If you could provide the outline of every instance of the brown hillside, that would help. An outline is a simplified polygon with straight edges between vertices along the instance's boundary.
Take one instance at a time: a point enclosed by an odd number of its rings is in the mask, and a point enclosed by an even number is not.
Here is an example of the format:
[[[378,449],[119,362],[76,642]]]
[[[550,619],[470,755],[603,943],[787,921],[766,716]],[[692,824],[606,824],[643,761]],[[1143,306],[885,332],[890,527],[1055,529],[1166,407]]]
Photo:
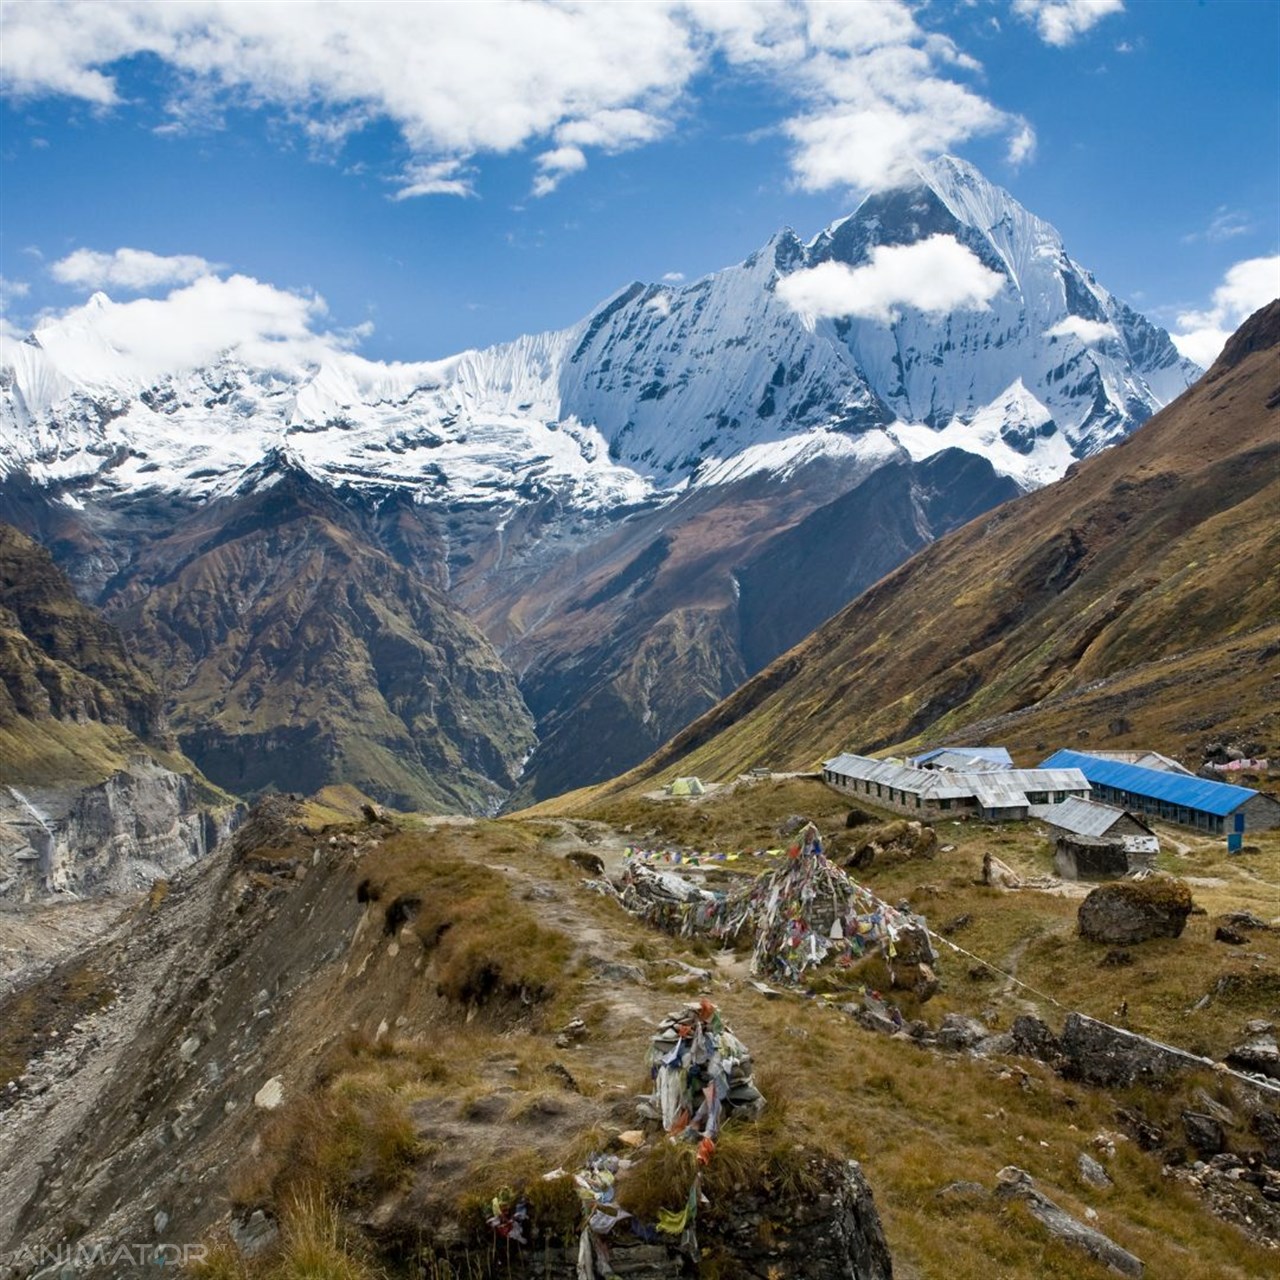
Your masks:
[[[625,779],[623,785],[675,769],[715,777],[757,764],[804,767],[841,748],[873,750],[920,739],[989,733],[1028,754],[1090,738],[1117,747],[1138,743],[1189,753],[1225,732],[1266,744],[1277,738],[1280,696],[1280,312],[1279,300],[1247,320],[1205,378],[1122,444],[1074,467],[1062,481],[1004,505],[923,550],[700,719]]]
[[[101,778],[122,765],[130,753],[144,750],[139,738],[161,747],[172,747],[162,721],[160,698],[152,679],[131,657],[120,634],[97,611],[78,600],[65,574],[56,567],[47,551],[9,525],[0,523],[0,783]]]

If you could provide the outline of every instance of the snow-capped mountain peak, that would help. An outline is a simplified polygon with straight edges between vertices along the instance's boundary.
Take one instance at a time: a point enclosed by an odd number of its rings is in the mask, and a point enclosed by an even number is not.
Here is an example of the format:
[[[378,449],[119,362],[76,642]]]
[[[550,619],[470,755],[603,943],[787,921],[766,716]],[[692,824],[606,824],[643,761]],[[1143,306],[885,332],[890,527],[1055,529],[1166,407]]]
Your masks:
[[[425,500],[503,505],[548,492],[582,508],[608,508],[759,471],[791,471],[800,459],[874,459],[957,447],[986,457],[1027,487],[1060,475],[1071,461],[1124,435],[1184,388],[1199,371],[1178,356],[1166,334],[1120,303],[1069,257],[1057,232],[964,161],[945,157],[919,168],[912,183],[873,195],[807,243],[785,228],[742,263],[683,286],[632,282],[573,327],[431,362],[381,365],[297,329],[297,316],[250,344],[214,330],[206,359],[185,365],[167,340],[164,302],[117,304],[101,293],[60,319],[45,321],[29,343],[7,343],[0,420],[0,472],[24,471],[41,484],[163,490],[212,497],[274,451],[285,449],[311,474],[337,484],[406,487]],[[863,267],[881,246],[916,245],[937,235],[952,238],[1002,280],[989,304],[938,316],[904,304],[891,319],[850,317],[807,324],[777,291],[779,280],[827,262]]]

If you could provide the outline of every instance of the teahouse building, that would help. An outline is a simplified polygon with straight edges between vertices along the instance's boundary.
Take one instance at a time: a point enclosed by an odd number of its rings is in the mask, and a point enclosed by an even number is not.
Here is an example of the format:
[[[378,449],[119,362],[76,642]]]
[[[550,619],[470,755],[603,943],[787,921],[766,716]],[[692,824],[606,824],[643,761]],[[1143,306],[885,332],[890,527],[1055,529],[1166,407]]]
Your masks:
[[[1056,804],[1072,796],[1087,796],[1090,784],[1077,768],[1024,770],[988,765],[985,771],[957,771],[949,769],[923,769],[845,753],[823,762],[823,780],[838,790],[865,798],[870,803],[915,817],[932,819],[966,815],[992,820],[1027,819],[1032,805]]]
[[[1055,753],[1042,762],[1041,769],[1077,769],[1088,779],[1094,799],[1212,834],[1265,830],[1280,825],[1280,801],[1255,790],[1136,765],[1065,749]]]

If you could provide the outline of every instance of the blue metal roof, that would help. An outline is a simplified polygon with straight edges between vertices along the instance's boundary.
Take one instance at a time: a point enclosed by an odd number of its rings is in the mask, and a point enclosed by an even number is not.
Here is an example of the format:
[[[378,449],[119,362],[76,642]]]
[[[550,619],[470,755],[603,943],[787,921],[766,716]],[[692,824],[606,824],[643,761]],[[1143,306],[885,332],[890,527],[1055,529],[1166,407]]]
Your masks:
[[[1227,816],[1259,793],[1251,789],[1100,758],[1063,748],[1041,763],[1041,768],[1078,768],[1090,782],[1219,816]]]

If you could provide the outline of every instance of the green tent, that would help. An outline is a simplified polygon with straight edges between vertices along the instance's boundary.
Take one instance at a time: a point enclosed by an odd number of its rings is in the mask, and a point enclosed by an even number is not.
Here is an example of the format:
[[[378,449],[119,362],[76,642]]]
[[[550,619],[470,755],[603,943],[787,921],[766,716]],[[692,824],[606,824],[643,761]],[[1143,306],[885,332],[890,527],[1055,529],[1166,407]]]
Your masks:
[[[667,788],[668,794],[672,796],[696,796],[705,794],[705,788],[698,777],[677,777]]]

